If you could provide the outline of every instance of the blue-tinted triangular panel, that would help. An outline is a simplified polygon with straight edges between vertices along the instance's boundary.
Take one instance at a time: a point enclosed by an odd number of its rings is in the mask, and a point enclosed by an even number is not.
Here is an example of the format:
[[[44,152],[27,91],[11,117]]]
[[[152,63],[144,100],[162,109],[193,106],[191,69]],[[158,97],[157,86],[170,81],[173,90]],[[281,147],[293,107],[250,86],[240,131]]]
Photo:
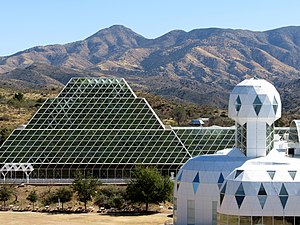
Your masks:
[[[199,186],[199,183],[192,182],[194,183],[192,183],[193,185],[194,195],[196,193]]]
[[[278,107],[278,105],[273,105],[273,109],[275,113],[276,114]]]
[[[237,112],[239,112],[241,107],[241,101],[239,96],[238,96],[235,102],[235,107]]]
[[[235,196],[236,201],[239,208],[240,208],[243,201],[245,197],[246,196]]]
[[[260,196],[268,195],[267,194],[265,188],[264,188],[263,184],[261,184],[258,194]]]
[[[235,176],[236,179],[243,171],[244,170],[237,170]]]
[[[258,96],[257,95],[253,103],[255,105],[262,105],[262,103]]]
[[[253,103],[253,106],[256,113],[258,115],[262,106],[262,103],[258,96],[257,95]]]
[[[267,197],[266,195],[259,195],[258,197],[260,204],[263,210],[263,208],[264,207]]]
[[[253,107],[255,108],[254,109],[257,115],[258,115],[262,106],[263,105],[257,105]]]
[[[235,195],[244,196],[245,196],[244,188],[243,187],[242,183],[241,183],[238,188],[235,194]]]
[[[271,170],[273,171],[270,170],[268,171],[267,171],[271,179],[273,180],[273,179],[275,175],[275,171]]]
[[[182,171],[178,177],[177,181],[181,181],[182,177],[182,173],[183,173]]]
[[[278,103],[274,95],[273,104],[273,109],[275,114],[276,114],[278,107]]]
[[[288,198],[288,196],[279,196],[281,203],[283,208],[285,208]]]
[[[227,184],[226,182],[220,192],[220,206],[222,204],[225,194],[226,190],[226,186]]]
[[[294,180],[296,175],[297,171],[288,171],[292,179]]]
[[[225,194],[221,193],[220,194],[220,206],[222,204]]]
[[[282,184],[281,189],[279,195],[280,196],[288,196],[288,193],[286,189],[284,184]]]
[[[198,172],[195,177],[193,181],[193,183],[200,183],[199,174],[199,172]]]
[[[219,189],[220,189],[224,181],[224,178],[221,172],[218,180],[218,185]]]
[[[218,184],[222,184],[224,182],[224,178],[222,173],[221,173],[218,180]]]
[[[226,190],[226,187],[227,183],[225,183],[221,191],[222,194],[225,194]]]

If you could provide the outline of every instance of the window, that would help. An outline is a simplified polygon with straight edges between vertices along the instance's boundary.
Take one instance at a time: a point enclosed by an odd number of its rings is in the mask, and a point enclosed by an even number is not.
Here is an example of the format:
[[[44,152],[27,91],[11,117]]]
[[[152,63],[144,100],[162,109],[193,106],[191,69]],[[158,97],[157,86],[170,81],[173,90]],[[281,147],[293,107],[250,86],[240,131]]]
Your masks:
[[[235,198],[238,206],[238,208],[240,208],[245,197],[245,194],[244,189],[242,183],[241,183],[238,188],[235,194]]]
[[[259,113],[261,109],[262,105],[262,103],[258,96],[257,95],[253,103],[253,106],[257,116],[258,116]]]
[[[278,107],[278,103],[274,95],[273,103],[272,107],[273,106],[274,113],[276,114],[277,112]]]
[[[217,225],[217,206],[218,202],[216,201],[212,201],[212,225]]]
[[[238,114],[239,110],[240,112],[241,105],[241,101],[239,96],[238,96],[235,102],[235,108]]]
[[[288,193],[286,189],[284,184],[282,184],[281,189],[279,194],[279,198],[281,202],[283,209],[285,208],[288,198]]]
[[[187,200],[187,225],[195,225],[195,201],[193,200]]]

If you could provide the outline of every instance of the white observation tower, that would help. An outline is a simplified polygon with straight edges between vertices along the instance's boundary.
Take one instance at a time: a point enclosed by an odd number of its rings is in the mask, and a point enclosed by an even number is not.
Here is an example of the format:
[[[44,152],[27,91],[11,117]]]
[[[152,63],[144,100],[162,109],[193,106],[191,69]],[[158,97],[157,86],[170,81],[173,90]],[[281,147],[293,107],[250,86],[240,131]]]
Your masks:
[[[236,85],[230,94],[228,116],[236,122],[237,131],[236,134],[236,146],[249,157],[261,157],[266,156],[269,151],[273,149],[274,131],[273,123],[281,117],[281,101],[280,96],[275,87],[264,79],[251,78],[253,79],[247,79]]]

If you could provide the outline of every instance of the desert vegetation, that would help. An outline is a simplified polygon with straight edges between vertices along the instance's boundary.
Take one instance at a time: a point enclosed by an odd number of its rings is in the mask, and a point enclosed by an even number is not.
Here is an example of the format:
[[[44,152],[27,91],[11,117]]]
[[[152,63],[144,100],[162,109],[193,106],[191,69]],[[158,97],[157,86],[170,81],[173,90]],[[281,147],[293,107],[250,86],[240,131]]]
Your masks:
[[[43,186],[4,184],[0,184],[0,210],[5,211],[22,211],[49,212],[58,213],[56,212],[70,213],[89,212],[93,211],[101,213],[112,213],[119,212],[133,213],[140,212],[157,211],[160,203],[171,202],[173,184],[169,178],[161,176],[157,169],[153,168],[147,168],[137,167],[133,173],[133,179],[126,185],[104,185],[96,179],[89,177],[85,177],[80,173],[78,173],[72,184],[63,186],[51,185]]]

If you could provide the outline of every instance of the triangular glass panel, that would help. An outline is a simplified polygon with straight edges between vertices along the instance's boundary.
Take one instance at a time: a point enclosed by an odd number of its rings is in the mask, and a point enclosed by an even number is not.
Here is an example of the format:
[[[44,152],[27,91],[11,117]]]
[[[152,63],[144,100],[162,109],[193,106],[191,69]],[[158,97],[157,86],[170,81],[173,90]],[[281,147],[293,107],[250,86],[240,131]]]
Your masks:
[[[279,195],[280,196],[288,196],[288,193],[286,189],[284,184],[282,184],[281,189]]]
[[[261,184],[258,194],[260,196],[267,195],[267,194],[263,185],[264,184]]]
[[[257,95],[253,103],[253,106],[256,113],[258,115],[262,106],[262,103],[258,96]]]
[[[235,107],[237,112],[239,112],[241,107],[241,101],[239,96],[238,96],[235,102]]]
[[[199,174],[199,172],[198,172],[195,177],[193,181],[193,183],[200,183]]]
[[[220,193],[220,205],[221,205],[224,199],[225,194],[224,193]]]
[[[288,171],[292,179],[294,180],[296,175],[297,171]]]
[[[238,188],[235,194],[237,197],[237,195],[240,196],[245,196],[244,188],[243,187],[242,183],[241,183]]]
[[[218,185],[219,189],[220,189],[224,181],[224,178],[222,173],[221,172],[218,180]]]
[[[224,178],[222,173],[221,172],[218,180],[218,184],[220,184],[224,182]]]
[[[192,183],[193,185],[194,194],[196,194],[197,190],[199,186],[199,183],[193,183],[195,182]]]
[[[256,96],[255,101],[254,99],[253,105],[261,105],[262,103],[258,96]]]
[[[235,176],[236,179],[243,171],[244,170],[237,170]]]
[[[281,203],[283,208],[285,208],[288,198],[288,196],[279,196]]]
[[[257,115],[258,115],[262,106],[263,105],[255,105],[254,108],[255,111]]]
[[[263,208],[264,207],[267,197],[266,195],[261,195],[257,197],[259,198],[258,199],[263,210]]]
[[[276,114],[278,107],[278,103],[274,95],[273,104],[273,109],[275,114]]]
[[[227,183],[225,183],[220,193],[225,194],[226,191],[226,187]]]
[[[243,201],[245,197],[246,196],[235,196],[236,201],[238,206],[238,208],[240,208]]]
[[[273,171],[269,170],[267,171],[271,179],[273,180],[273,179],[275,175],[275,171],[271,170]]]
[[[177,181],[181,181],[182,177],[182,173],[183,173],[182,171],[178,177]]]

